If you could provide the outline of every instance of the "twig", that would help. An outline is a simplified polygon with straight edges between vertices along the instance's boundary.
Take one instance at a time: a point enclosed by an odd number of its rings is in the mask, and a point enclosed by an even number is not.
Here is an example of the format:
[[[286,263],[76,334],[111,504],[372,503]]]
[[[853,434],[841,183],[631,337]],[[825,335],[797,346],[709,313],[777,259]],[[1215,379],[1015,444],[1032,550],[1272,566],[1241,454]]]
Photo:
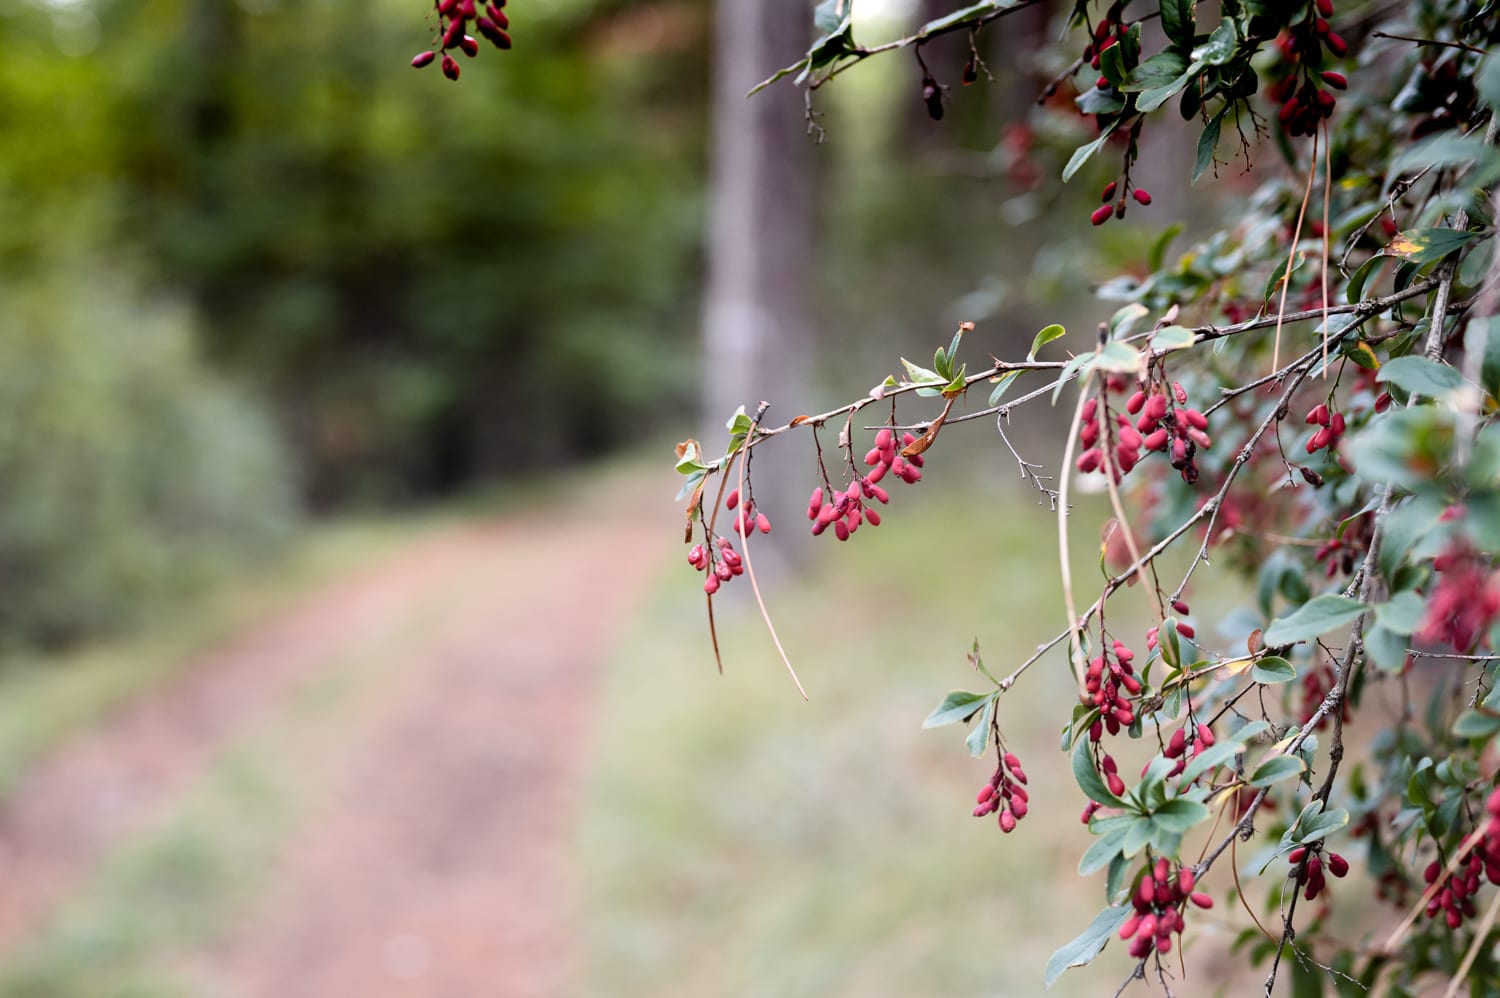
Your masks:
[[[806,702],[809,698],[786,653],[767,610],[755,573],[748,543],[748,517],[742,513],[735,520],[741,540],[741,548],[748,576],[763,619],[771,636],[776,649],[794,682]],[[742,448],[747,450],[749,441],[754,438],[758,424],[769,407],[769,403],[763,401],[746,433],[745,444]],[[748,462],[748,456],[746,461],[741,462],[738,488],[743,496]]]
[[[1072,588],[1068,530],[1068,504],[1067,500],[1074,449],[1078,438],[1083,410],[1087,401],[1087,391],[1080,391],[1061,463],[1058,510],[1058,540],[1061,578],[1065,605],[1069,627],[1069,640],[1068,661],[1081,693],[1086,692],[1083,664],[1080,660],[1084,657],[1083,634],[1084,624],[1078,620]]]
[[[1463,43],[1424,38],[1420,38],[1379,31],[1371,32],[1371,37],[1405,41],[1421,46],[1440,47],[1452,48],[1477,54],[1484,55],[1486,50]]]
[[[1280,304],[1278,310],[1275,337],[1273,344],[1273,355],[1272,370],[1279,366],[1279,350],[1282,324],[1297,248],[1316,170],[1319,135],[1316,131],[1313,137],[1313,149],[1306,187],[1293,233],[1285,270],[1283,274]],[[1323,312],[1326,324],[1327,307],[1326,303]]]

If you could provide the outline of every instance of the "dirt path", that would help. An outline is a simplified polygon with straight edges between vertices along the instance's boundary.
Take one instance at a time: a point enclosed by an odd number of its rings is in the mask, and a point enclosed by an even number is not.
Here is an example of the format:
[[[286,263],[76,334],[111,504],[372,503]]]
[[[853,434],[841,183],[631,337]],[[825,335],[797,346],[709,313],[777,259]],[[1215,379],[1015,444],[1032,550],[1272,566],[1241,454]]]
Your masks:
[[[576,502],[446,531],[331,589],[205,659],[174,686],[143,699],[42,765],[0,815],[5,891],[0,893],[0,956],[32,936],[121,840],[162,816],[230,736],[279,706],[299,684],[339,659],[385,643],[418,612],[431,617],[355,726],[316,813],[293,835],[246,921],[194,974],[217,994],[316,998],[554,994],[562,989],[571,962],[567,927],[573,891],[566,855],[593,708],[595,683],[608,643],[672,548],[673,508],[639,478],[611,490],[612,501]]]

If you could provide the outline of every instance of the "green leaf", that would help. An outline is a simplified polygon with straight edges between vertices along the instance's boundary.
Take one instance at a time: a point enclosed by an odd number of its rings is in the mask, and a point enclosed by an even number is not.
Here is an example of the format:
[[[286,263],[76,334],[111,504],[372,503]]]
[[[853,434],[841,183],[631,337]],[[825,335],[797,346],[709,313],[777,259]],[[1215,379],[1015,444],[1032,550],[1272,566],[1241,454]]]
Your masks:
[[[1296,670],[1292,664],[1285,659],[1277,656],[1266,656],[1256,661],[1252,667],[1251,676],[1254,682],[1270,685],[1287,682],[1296,678]]]
[[[1246,747],[1242,741],[1221,741],[1205,750],[1192,759],[1182,774],[1180,782],[1185,785],[1203,773],[1233,761],[1234,757],[1245,751]]]
[[[1136,374],[1141,370],[1143,358],[1141,353],[1132,347],[1118,340],[1107,343],[1098,353],[1094,360],[1094,368],[1113,373]]]
[[[1351,276],[1346,288],[1346,303],[1353,304],[1362,299],[1364,287],[1370,276],[1374,274],[1383,263],[1385,256],[1378,254],[1372,256],[1362,263]]]
[[[1233,20],[1226,17],[1209,37],[1206,43],[1192,52],[1192,59],[1196,62],[1200,61],[1207,65],[1222,65],[1228,63],[1233,58],[1238,47],[1238,41]]]
[[[1399,233],[1383,251],[1387,255],[1401,258],[1421,266],[1440,259],[1453,252],[1478,235],[1478,233],[1435,227],[1409,230]]]
[[[1062,173],[1061,178],[1064,183],[1068,182],[1087,161],[1103,146],[1118,124],[1117,120],[1111,123],[1095,140],[1080,147],[1072,154]]]
[[[1071,359],[1063,369],[1057,381],[1053,392],[1051,401],[1055,405],[1063,389],[1071,379],[1074,374],[1082,370],[1095,359],[1095,354],[1091,352],[1078,355]]]
[[[1049,988],[1068,969],[1087,965],[1094,960],[1128,917],[1133,909],[1129,906],[1106,907],[1082,933],[1055,951],[1049,959],[1045,969],[1044,987]]]
[[[1311,639],[1337,628],[1354,622],[1365,610],[1366,604],[1343,596],[1324,594],[1312,598],[1287,617],[1278,619],[1263,633],[1265,644],[1272,647],[1291,644]]]
[[[1305,844],[1321,839],[1348,824],[1350,814],[1343,808],[1336,808],[1331,811],[1321,811],[1321,801],[1313,801],[1305,809],[1294,826],[1288,830],[1287,841]]]
[[[1007,6],[1011,6],[1013,1],[1001,3],[996,0],[985,0],[927,22],[916,32],[919,38],[960,23],[972,20]]]
[[[921,725],[925,729],[939,727],[962,721],[979,711],[986,702],[991,701],[997,695],[995,691],[981,694],[962,691],[951,691]]]
[[[1222,122],[1228,109],[1227,108],[1212,117],[1201,133],[1197,143],[1195,163],[1191,177],[1191,183],[1195,184],[1213,163],[1214,155],[1220,138]]]
[[[966,745],[971,756],[977,758],[981,757],[985,754],[990,730],[995,712],[997,699],[996,695],[990,695],[983,707],[977,722],[970,731],[966,739]]]
[[[1195,32],[1194,15],[1194,0],[1161,0],[1160,7],[1162,28],[1168,39],[1178,48],[1187,49],[1192,46]]]
[[[843,19],[843,12],[841,8],[846,0],[824,0],[816,6],[814,13],[814,27],[818,34],[827,35],[837,30]]]
[[[1396,594],[1387,602],[1375,605],[1373,609],[1377,621],[1397,635],[1410,635],[1419,628],[1425,615],[1425,605],[1421,596],[1413,591],[1407,590]]]
[[[1170,325],[1157,330],[1154,334],[1150,343],[1150,348],[1153,352],[1162,353],[1191,347],[1196,341],[1195,333],[1191,330],[1178,325]]]
[[[1072,754],[1072,767],[1075,780],[1089,799],[1104,805],[1117,807],[1124,806],[1125,802],[1110,792],[1095,770],[1090,751],[1090,741],[1080,737]]]
[[[1168,83],[1144,90],[1137,96],[1136,109],[1142,113],[1148,113],[1157,109],[1186,87],[1194,78],[1194,71],[1191,67],[1190,70]],[[1194,63],[1195,68],[1202,64]]]
[[[1147,317],[1150,313],[1149,309],[1137,302],[1133,302],[1118,309],[1111,318],[1109,324],[1109,330],[1112,337],[1119,340],[1129,335],[1140,320]]]
[[[1481,100],[1493,110],[1500,110],[1500,53],[1492,52],[1482,60],[1474,79],[1475,85]]]
[[[1039,350],[1047,344],[1065,335],[1066,331],[1062,325],[1052,324],[1045,327],[1037,333],[1032,342],[1030,351],[1027,356],[1028,361],[1034,361]]]
[[[1151,822],[1172,834],[1182,835],[1199,823],[1210,817],[1211,811],[1207,806],[1197,801],[1182,797],[1178,797],[1166,802],[1151,812]]]
[[[1299,756],[1280,755],[1261,761],[1255,768],[1248,781],[1251,787],[1263,788],[1286,779],[1299,776],[1305,769],[1305,765]]]
[[[1460,738],[1488,738],[1500,732],[1500,717],[1494,714],[1471,710],[1465,712],[1459,716],[1453,727],[1453,733]]]
[[[1376,380],[1383,383],[1394,384],[1409,393],[1417,393],[1430,398],[1442,398],[1459,389],[1463,384],[1462,376],[1453,367],[1419,356],[1406,356],[1387,361],[1381,368]]]
[[[1141,62],[1129,75],[1121,89],[1126,92],[1134,92],[1143,91],[1168,84],[1178,79],[1188,67],[1188,60],[1179,53],[1171,51],[1163,51]]]
[[[1079,876],[1088,876],[1107,866],[1117,857],[1121,855],[1121,848],[1127,833],[1127,826],[1114,828],[1098,838],[1091,844],[1079,861],[1078,870]],[[1146,820],[1135,816],[1129,816],[1131,821]]]
[[[989,396],[987,404],[990,407],[996,406],[1008,390],[1011,384],[1025,372],[1019,371],[1010,371],[996,378],[996,385]]]
[[[908,380],[914,384],[945,384],[949,379],[941,376],[935,372],[912,363],[904,358],[900,359],[908,374]]]

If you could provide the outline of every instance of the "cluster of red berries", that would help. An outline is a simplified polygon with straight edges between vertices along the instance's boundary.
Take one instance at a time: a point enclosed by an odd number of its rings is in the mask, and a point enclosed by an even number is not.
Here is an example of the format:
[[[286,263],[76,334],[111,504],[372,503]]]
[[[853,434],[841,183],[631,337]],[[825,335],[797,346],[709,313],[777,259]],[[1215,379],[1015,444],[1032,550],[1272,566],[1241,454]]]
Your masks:
[[[1347,77],[1333,70],[1317,73],[1309,67],[1320,65],[1324,46],[1334,58],[1342,58],[1348,51],[1347,41],[1332,30],[1327,18],[1333,15],[1333,0],[1316,0],[1318,17],[1309,19],[1278,38],[1277,45],[1286,61],[1294,67],[1293,71],[1267,89],[1268,98],[1281,105],[1277,118],[1290,136],[1311,135],[1334,111],[1337,102],[1331,90],[1347,89]],[[1299,73],[1298,68],[1306,68],[1305,74]]]
[[[1500,574],[1492,571],[1488,562],[1465,541],[1457,541],[1433,560],[1433,568],[1440,578],[1428,601],[1423,622],[1416,636],[1420,641],[1446,643],[1459,652],[1467,652],[1486,639],[1491,627],[1500,615]]]
[[[449,51],[456,49],[471,58],[478,54],[479,44],[468,32],[469,23],[498,49],[507,50],[513,46],[508,32],[509,20],[503,9],[507,0],[492,0],[484,8],[481,16],[475,0],[435,0],[441,34],[441,66],[443,74],[450,80],[456,81],[460,75],[460,67]],[[418,54],[410,63],[415,68],[422,68],[432,63],[438,57],[438,50],[429,50]]]
[[[1007,751],[988,782],[981,787],[976,798],[975,817],[984,817],[999,810],[998,825],[1002,832],[1007,834],[1014,830],[1018,821],[1027,815],[1029,795],[1026,789],[1027,778],[1016,756]]]
[[[1086,449],[1077,460],[1077,468],[1086,474],[1106,465],[1117,482],[1139,462],[1142,450],[1167,453],[1171,464],[1188,484],[1195,484],[1200,476],[1195,459],[1198,450],[1210,448],[1212,441],[1207,432],[1208,420],[1200,410],[1187,406],[1187,395],[1180,383],[1173,382],[1169,390],[1160,384],[1136,390],[1126,401],[1126,414],[1115,416],[1117,427],[1112,439],[1101,440],[1103,424],[1099,418],[1097,399],[1085,402],[1079,440]],[[1124,379],[1110,378],[1105,392],[1123,389]],[[1114,460],[1106,462],[1106,455],[1111,453]]]
[[[1195,875],[1190,868],[1180,867],[1174,879],[1170,865],[1165,858],[1158,858],[1153,870],[1144,871],[1138,886],[1131,898],[1135,912],[1120,926],[1119,935],[1122,940],[1132,940],[1129,950],[1131,957],[1143,959],[1154,951],[1163,955],[1171,950],[1172,935],[1181,933],[1185,923],[1182,914],[1183,903],[1189,900],[1198,907],[1206,910],[1212,908],[1213,900],[1209,895],[1194,891]]]
[[[822,534],[831,525],[837,538],[846,542],[864,521],[874,526],[879,526],[882,520],[877,509],[864,507],[864,499],[875,499],[884,504],[889,502],[889,494],[868,476],[862,476],[851,483],[845,493],[830,489],[826,502],[823,487],[815,488],[809,499],[808,516],[812,523],[811,533],[815,536]]]
[[[877,433],[874,447],[865,455],[864,462],[873,469],[867,477],[873,482],[879,482],[888,471],[908,484],[914,484],[922,478],[921,470],[924,464],[923,456],[915,454],[909,457],[903,457],[896,451],[894,431],[884,427]],[[903,432],[902,447],[910,446],[917,439],[911,432]]]
[[[1307,454],[1312,454],[1326,448],[1331,456],[1336,452],[1346,428],[1345,416],[1340,412],[1331,413],[1327,404],[1319,404],[1309,411],[1304,419],[1307,424],[1320,427],[1312,435],[1306,445]]]
[[[856,476],[843,493],[832,488],[816,487],[810,495],[807,510],[808,519],[812,522],[811,533],[816,537],[831,527],[839,541],[846,541],[864,521],[876,527],[882,523],[878,510],[866,506],[867,500],[875,500],[882,504],[889,504],[889,493],[878,484],[888,473],[911,485],[920,480],[923,458],[919,455],[905,457],[897,452],[894,430],[883,428],[877,433],[874,447],[865,455],[865,463],[872,468],[866,475]],[[903,445],[909,445],[916,439],[911,433],[904,433]]]
[[[1106,468],[1117,484],[1139,462],[1142,437],[1123,413],[1117,416],[1113,442],[1100,440],[1101,434],[1098,399],[1092,398],[1085,403],[1082,413],[1080,440],[1085,449],[1076,462],[1079,472],[1087,473],[1099,470],[1107,452],[1112,450],[1113,458]]]
[[[1447,925],[1452,929],[1458,929],[1465,918],[1474,917],[1475,911],[1472,899],[1479,889],[1481,874],[1493,884],[1500,885],[1500,786],[1491,792],[1486,801],[1486,821],[1483,835],[1473,852],[1443,881],[1426,906],[1426,913],[1429,918],[1436,918],[1439,912],[1443,912]],[[1433,860],[1424,871],[1424,881],[1431,886],[1436,882],[1444,867],[1440,860]]]
[[[1101,191],[1102,205],[1091,213],[1090,219],[1093,225],[1098,226],[1104,224],[1110,217],[1123,218],[1126,212],[1126,193],[1142,206],[1149,206],[1152,202],[1151,194],[1143,189],[1131,187],[1127,176],[1124,188],[1112,180]],[[1101,76],[1100,87],[1109,86],[1107,81]]]
[[[1131,665],[1135,653],[1118,640],[1112,642],[1113,661],[1107,653],[1092,658],[1085,676],[1086,693],[1080,696],[1085,706],[1098,707],[1101,716],[1092,723],[1089,733],[1091,741],[1099,743],[1106,728],[1111,736],[1117,735],[1122,726],[1127,727],[1135,721],[1135,711],[1127,696],[1138,694],[1142,686]],[[1110,781],[1112,791],[1118,796],[1124,790],[1113,790],[1116,777]]]
[[[721,535],[706,544],[695,544],[688,553],[687,560],[692,567],[707,574],[703,589],[710,595],[716,593],[722,584],[744,573],[743,559],[728,536]],[[735,535],[748,535],[758,530],[762,534],[770,533],[771,523],[765,514],[756,512],[753,499],[747,499],[741,508],[739,489],[733,489],[725,499],[726,509],[737,511],[731,528]]]
[[[1212,442],[1207,432],[1208,420],[1200,410],[1187,406],[1187,394],[1180,383],[1172,381],[1170,399],[1166,390],[1158,384],[1149,394],[1138,390],[1127,402],[1127,412],[1137,416],[1136,429],[1144,435],[1142,444],[1146,450],[1168,452],[1171,465],[1189,485],[1196,484],[1199,474],[1194,455],[1200,449],[1208,449]]]
[[[1315,844],[1312,856],[1308,857],[1309,847],[1301,846],[1293,849],[1288,858],[1290,863],[1296,868],[1295,875],[1298,883],[1304,885],[1304,896],[1307,901],[1314,901],[1318,895],[1326,890],[1325,867],[1336,878],[1344,878],[1350,869],[1346,859],[1336,852],[1328,851],[1326,863],[1318,853],[1318,848]]]

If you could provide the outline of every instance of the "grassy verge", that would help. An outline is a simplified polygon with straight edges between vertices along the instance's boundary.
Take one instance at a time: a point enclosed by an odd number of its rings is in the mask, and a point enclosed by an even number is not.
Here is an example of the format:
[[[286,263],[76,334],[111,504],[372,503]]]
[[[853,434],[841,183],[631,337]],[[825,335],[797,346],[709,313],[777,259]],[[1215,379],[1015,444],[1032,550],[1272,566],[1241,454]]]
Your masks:
[[[1039,993],[1046,956],[1085,926],[1102,904],[1102,885],[1076,879],[1076,862],[1090,840],[1077,818],[1081,803],[1058,745],[1059,725],[1075,693],[1060,655],[1041,662],[1000,706],[1001,729],[1028,767],[1033,791],[1032,815],[1009,837],[970,815],[974,793],[994,764],[967,758],[961,729],[920,730],[924,716],[950,688],[984,688],[963,657],[977,634],[987,664],[1006,671],[1055,631],[1063,618],[1053,518],[1016,497],[991,493],[916,500],[908,495],[880,530],[864,530],[849,545],[818,545],[810,575],[771,587],[768,602],[812,701],[798,699],[749,600],[721,606],[720,629],[727,674],[715,675],[698,593],[686,569],[665,579],[615,657],[607,686],[579,851],[584,870],[586,959],[579,993],[595,995],[943,995]],[[1109,953],[1081,980],[1063,979],[1053,993],[1090,994],[1119,982]],[[1075,571],[1080,596],[1096,583],[1098,551],[1078,529]],[[1125,610],[1111,608],[1116,627],[1126,622]]]

